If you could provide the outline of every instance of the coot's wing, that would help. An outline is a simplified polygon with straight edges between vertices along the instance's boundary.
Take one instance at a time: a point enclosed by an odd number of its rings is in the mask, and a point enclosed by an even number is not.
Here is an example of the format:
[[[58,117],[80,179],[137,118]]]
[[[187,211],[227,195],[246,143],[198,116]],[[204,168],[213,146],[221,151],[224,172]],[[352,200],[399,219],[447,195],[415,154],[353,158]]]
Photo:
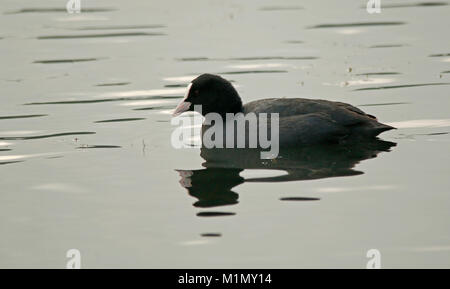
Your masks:
[[[312,133],[308,126],[314,126],[318,130],[320,135],[327,132],[331,133],[330,137],[333,141],[338,135],[338,139],[343,132],[346,136],[367,137],[373,137],[386,130],[393,129],[393,127],[379,123],[374,116],[365,113],[361,110],[349,104],[324,100],[296,98],[282,98],[280,99],[267,99],[254,101],[249,103],[244,106],[244,113],[252,112],[257,113],[278,113],[281,121],[281,119],[287,118],[286,123],[293,125],[297,119],[299,126],[306,125],[305,129],[299,127],[298,130],[307,130],[303,133]],[[317,139],[317,134],[312,134],[311,140]]]
[[[344,139],[350,134],[350,130],[346,127],[339,124],[332,120],[328,115],[320,113],[311,113],[307,114],[297,115],[279,118],[279,136],[280,146],[290,146],[310,144],[315,143],[338,142]]]
[[[345,125],[350,125],[365,119],[374,119],[376,118],[365,113],[361,110],[347,103],[330,101],[317,99],[291,98],[273,98],[269,99],[266,99],[254,101],[244,105],[244,112],[265,113],[279,113],[279,117],[287,117],[297,115],[316,113],[321,113],[331,116],[329,117]]]

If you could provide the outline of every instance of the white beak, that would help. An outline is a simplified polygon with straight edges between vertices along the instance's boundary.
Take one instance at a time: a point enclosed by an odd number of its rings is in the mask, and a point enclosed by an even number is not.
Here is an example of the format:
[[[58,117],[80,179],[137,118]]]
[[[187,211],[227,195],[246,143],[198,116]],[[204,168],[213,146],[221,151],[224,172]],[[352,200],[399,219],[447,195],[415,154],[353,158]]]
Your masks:
[[[179,115],[186,111],[188,111],[191,105],[191,103],[186,101],[182,100],[178,105],[174,111],[172,115],[174,117]]]
[[[190,83],[187,88],[187,89],[186,93],[184,97],[181,101],[177,106],[174,111],[172,115],[174,117],[179,115],[186,111],[188,111],[191,105],[191,103],[187,101],[186,100],[189,94],[192,84],[193,83]]]

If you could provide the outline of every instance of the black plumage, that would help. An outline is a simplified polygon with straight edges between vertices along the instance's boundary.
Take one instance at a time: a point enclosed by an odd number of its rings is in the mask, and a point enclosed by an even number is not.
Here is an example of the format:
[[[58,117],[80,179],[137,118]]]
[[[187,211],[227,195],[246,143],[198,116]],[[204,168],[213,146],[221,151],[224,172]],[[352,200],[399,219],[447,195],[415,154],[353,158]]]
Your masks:
[[[174,114],[179,114],[185,111],[193,111],[195,105],[201,104],[203,116],[213,111],[225,117],[226,113],[262,113],[279,113],[279,146],[287,146],[305,144],[325,143],[374,138],[380,133],[394,128],[388,125],[378,122],[376,118],[349,104],[345,103],[316,99],[294,98],[276,98],[257,100],[243,105],[240,96],[230,82],[219,76],[210,74],[203,74],[192,81],[186,96],[177,108]]]

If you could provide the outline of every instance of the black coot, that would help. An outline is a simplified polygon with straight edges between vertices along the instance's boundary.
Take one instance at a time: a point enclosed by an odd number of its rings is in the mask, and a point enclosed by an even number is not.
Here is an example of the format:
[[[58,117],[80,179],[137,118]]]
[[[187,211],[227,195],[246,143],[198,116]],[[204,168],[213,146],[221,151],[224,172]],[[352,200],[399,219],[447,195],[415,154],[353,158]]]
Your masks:
[[[240,96],[230,82],[217,75],[203,74],[193,80],[189,86],[185,97],[174,111],[174,117],[186,111],[194,111],[194,105],[202,105],[202,114],[205,115],[211,112],[217,113],[225,117],[226,113],[279,113],[279,142],[280,146],[323,143],[333,143],[358,139],[372,139],[382,132],[395,128],[378,122],[376,118],[349,104],[325,100],[297,98],[275,98],[253,101],[243,105]]]

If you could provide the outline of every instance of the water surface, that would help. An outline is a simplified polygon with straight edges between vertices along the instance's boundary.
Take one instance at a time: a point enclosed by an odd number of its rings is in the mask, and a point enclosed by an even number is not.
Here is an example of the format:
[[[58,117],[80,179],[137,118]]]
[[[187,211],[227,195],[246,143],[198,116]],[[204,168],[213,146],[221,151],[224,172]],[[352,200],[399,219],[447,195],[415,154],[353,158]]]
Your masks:
[[[30,1],[4,0],[0,9],[0,56],[3,60],[0,77],[0,267],[65,267],[67,250],[75,248],[81,251],[83,268],[116,267],[176,268],[185,267],[218,268],[275,268],[344,267],[365,268],[367,249],[380,249],[383,267],[450,267],[450,149],[449,7],[447,2],[396,2],[382,5],[382,13],[369,15],[358,1],[303,1],[300,7],[296,1],[165,1],[82,1],[82,14],[67,14],[63,3],[56,1]],[[355,147],[328,148],[316,147],[283,152],[277,161],[263,162],[250,153],[244,156],[202,151],[197,148],[177,150],[170,145],[170,113],[184,93],[185,87],[194,76],[205,72],[221,74],[234,83],[245,102],[270,97],[307,97],[349,102],[399,129],[381,134],[382,140]]]

